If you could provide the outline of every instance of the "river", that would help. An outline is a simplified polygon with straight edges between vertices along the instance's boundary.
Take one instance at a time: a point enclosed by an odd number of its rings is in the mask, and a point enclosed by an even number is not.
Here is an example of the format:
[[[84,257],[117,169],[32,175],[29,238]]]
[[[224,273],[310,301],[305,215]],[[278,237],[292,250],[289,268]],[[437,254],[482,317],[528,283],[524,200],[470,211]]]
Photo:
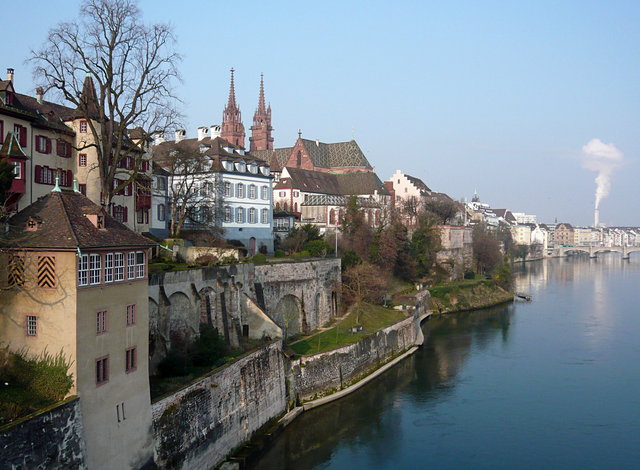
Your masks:
[[[546,260],[517,266],[515,277],[517,290],[531,293],[534,301],[433,319],[423,325],[426,343],[417,353],[350,396],[301,415],[277,437],[267,451],[248,467],[254,469],[494,469],[640,469],[640,256],[633,254],[629,262],[612,253],[595,260],[579,257]]]

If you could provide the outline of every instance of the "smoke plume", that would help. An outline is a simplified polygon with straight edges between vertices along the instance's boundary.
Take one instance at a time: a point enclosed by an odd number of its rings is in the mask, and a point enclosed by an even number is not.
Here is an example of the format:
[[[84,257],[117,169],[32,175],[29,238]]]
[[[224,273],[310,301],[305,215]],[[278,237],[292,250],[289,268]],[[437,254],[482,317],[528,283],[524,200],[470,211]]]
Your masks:
[[[624,158],[624,154],[612,144],[607,144],[598,139],[592,139],[587,144],[582,147],[583,155],[583,165],[586,169],[597,172],[596,181],[595,208],[598,209],[601,200],[609,194],[613,172],[617,168],[623,163]]]

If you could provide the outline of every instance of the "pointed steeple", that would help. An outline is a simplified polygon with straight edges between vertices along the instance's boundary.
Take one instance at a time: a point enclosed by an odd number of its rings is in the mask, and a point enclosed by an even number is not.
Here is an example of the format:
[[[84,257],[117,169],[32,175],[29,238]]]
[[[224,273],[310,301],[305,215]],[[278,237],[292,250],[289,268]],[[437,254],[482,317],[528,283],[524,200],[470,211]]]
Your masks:
[[[259,95],[258,106],[254,114],[252,128],[251,126],[252,135],[250,138],[250,151],[261,150],[272,150],[274,140],[271,134],[273,129],[271,125],[271,106],[267,108],[265,104],[264,87],[264,79],[263,74],[261,74]]]
[[[234,76],[234,68],[231,68],[230,71],[231,75],[230,82],[230,87],[227,108],[237,108],[235,95]]]
[[[86,116],[81,117],[97,118],[99,116],[98,99],[94,83],[91,74],[87,73],[85,78],[78,108],[82,113],[86,112]]]
[[[224,110],[221,131],[221,137],[233,145],[244,148],[245,133],[240,110],[236,103],[234,79],[234,74],[235,70],[231,68],[230,88],[229,93],[228,103]]]

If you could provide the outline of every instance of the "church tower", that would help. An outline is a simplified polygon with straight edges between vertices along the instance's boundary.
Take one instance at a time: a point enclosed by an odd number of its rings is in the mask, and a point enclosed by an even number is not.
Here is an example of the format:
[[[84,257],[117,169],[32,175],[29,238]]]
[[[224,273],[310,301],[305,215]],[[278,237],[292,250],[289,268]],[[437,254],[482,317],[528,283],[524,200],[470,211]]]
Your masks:
[[[241,117],[241,113],[236,103],[234,83],[234,69],[230,68],[231,75],[229,96],[228,103],[224,110],[221,131],[221,137],[233,145],[244,148],[245,132]]]
[[[271,107],[265,108],[264,88],[263,75],[261,75],[259,98],[258,108],[256,109],[253,120],[253,124],[251,128],[252,134],[250,138],[250,151],[261,150],[272,150],[274,139],[271,134],[273,129],[271,125]]]

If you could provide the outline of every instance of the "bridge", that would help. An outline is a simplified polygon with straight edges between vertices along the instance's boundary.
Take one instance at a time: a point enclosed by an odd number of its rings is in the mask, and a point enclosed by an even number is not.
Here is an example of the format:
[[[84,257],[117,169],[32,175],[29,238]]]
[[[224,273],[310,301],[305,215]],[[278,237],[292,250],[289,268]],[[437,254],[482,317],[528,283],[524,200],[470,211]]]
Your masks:
[[[640,246],[563,246],[559,246],[554,249],[554,254],[557,256],[565,256],[569,254],[581,252],[589,254],[589,258],[597,258],[598,253],[603,253],[614,252],[622,254],[622,259],[629,259],[632,252],[640,252]]]

